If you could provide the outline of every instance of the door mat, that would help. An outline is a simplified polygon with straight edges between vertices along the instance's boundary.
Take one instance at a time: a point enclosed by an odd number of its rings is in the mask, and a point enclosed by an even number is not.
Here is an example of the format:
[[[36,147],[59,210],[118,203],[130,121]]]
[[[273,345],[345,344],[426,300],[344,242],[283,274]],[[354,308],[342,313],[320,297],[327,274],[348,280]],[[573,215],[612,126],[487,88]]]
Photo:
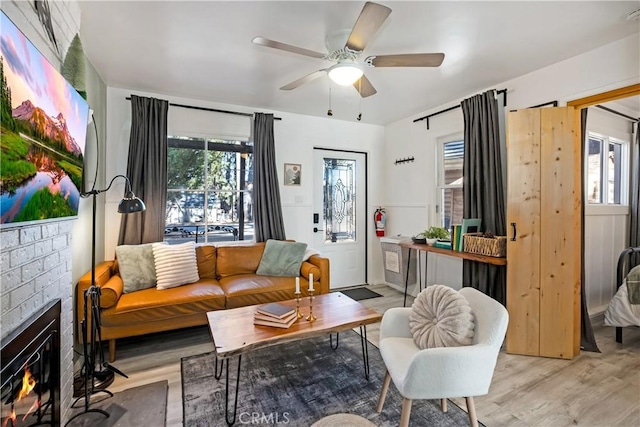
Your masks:
[[[347,296],[357,301],[374,298],[381,297],[382,295],[376,292],[370,290],[364,287],[339,291]]]
[[[111,416],[107,417],[99,413],[86,413],[77,417],[67,424],[66,427],[116,427],[149,426],[159,427],[166,426],[166,416],[168,389],[168,381],[164,380],[150,384],[131,388],[117,393],[110,397],[104,393],[100,393],[92,395],[90,409],[96,408],[106,411]],[[84,399],[75,404],[83,408],[73,408],[70,417],[84,410]]]
[[[379,351],[375,346],[369,344],[370,381],[365,379],[360,336],[351,330],[340,333],[339,347],[335,350],[331,349],[329,337],[325,336],[290,342],[250,352],[242,356],[236,424],[285,425],[289,427],[308,427],[318,420],[333,414],[353,414],[367,419],[378,427],[398,427],[402,409],[402,397],[394,386],[390,385],[382,412],[375,412],[385,373],[385,367]],[[183,421],[183,426],[225,426],[225,372],[219,380],[214,378],[215,359],[214,352],[183,358],[181,362]],[[440,399],[432,400],[414,400],[412,408],[410,422],[412,426],[457,427],[470,425],[467,413],[450,401],[448,412],[443,413],[440,408]],[[230,406],[233,405],[238,358],[231,358],[230,372]]]

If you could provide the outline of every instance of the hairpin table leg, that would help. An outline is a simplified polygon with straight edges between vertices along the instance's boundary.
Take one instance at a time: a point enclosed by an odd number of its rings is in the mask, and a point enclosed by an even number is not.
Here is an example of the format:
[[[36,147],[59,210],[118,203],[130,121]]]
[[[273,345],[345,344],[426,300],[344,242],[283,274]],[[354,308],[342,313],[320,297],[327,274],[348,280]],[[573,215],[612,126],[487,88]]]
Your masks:
[[[227,360],[226,367],[226,379],[225,402],[225,417],[227,425],[230,426],[234,424],[236,419],[237,406],[239,387],[239,383],[241,367],[241,354],[238,358],[238,368],[236,382],[235,397],[234,401],[233,416],[230,421],[229,416],[229,364],[230,366],[229,360]]]
[[[360,332],[362,348],[364,365],[365,375],[366,380],[369,381],[369,376],[370,370],[368,350],[368,345],[366,327],[365,325],[360,326]]]
[[[215,359],[214,376],[216,380],[219,380],[221,378],[224,366],[224,359],[221,359],[220,362],[220,370],[218,373],[218,358],[216,354]]]
[[[333,342],[333,338],[332,340],[333,335],[334,334],[330,333],[330,345],[333,350],[335,350],[338,348],[339,342],[339,333],[336,333],[336,343],[334,347]]]

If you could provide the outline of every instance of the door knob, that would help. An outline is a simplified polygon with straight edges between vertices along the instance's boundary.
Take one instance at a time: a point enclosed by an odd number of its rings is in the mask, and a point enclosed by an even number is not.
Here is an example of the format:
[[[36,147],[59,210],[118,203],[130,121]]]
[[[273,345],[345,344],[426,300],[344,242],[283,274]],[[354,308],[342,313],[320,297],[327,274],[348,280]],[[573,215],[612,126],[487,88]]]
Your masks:
[[[316,233],[320,231],[324,231],[325,230],[319,229],[316,227],[314,227],[313,230],[314,233]]]

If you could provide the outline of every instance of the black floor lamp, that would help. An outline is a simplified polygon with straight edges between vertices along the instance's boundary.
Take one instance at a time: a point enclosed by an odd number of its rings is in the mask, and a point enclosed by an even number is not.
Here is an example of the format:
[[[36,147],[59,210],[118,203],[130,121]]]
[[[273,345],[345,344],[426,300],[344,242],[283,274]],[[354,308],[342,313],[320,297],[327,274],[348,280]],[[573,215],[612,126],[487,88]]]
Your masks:
[[[133,193],[129,179],[123,175],[117,175],[110,182],[106,189],[100,190],[93,188],[89,191],[79,194],[83,198],[92,197],[92,248],[91,285],[84,293],[84,306],[83,319],[81,323],[81,329],[83,344],[83,366],[78,379],[74,378],[74,383],[78,382],[82,384],[83,394],[74,401],[72,408],[80,399],[84,399],[84,410],[70,418],[67,424],[77,417],[89,412],[100,413],[109,418],[109,413],[103,410],[95,408],[89,408],[91,395],[100,392],[113,396],[106,388],[113,380],[114,373],[127,377],[124,373],[111,365],[105,360],[101,339],[100,295],[102,290],[96,283],[95,279],[96,223],[96,196],[109,190],[117,178],[124,178],[126,182],[125,194],[118,206],[118,213],[127,214],[144,211],[146,208],[144,202]],[[91,310],[91,326],[89,332],[89,310]],[[96,362],[99,357],[98,371],[96,367]],[[96,380],[100,382],[100,386],[96,387]]]

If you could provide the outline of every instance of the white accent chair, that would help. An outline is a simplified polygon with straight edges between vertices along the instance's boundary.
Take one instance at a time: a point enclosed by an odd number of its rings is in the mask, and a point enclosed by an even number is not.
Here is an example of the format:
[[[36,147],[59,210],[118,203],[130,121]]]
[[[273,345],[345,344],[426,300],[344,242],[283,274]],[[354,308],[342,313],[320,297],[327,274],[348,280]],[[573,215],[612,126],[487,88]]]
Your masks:
[[[508,322],[508,312],[501,304],[476,289],[467,287],[459,291],[468,301],[475,317],[475,328],[473,344],[468,346],[421,349],[415,345],[409,326],[409,315],[412,308],[391,308],[384,315],[381,323],[379,348],[387,370],[377,408],[377,412],[381,412],[391,379],[403,398],[402,412],[400,426],[405,427],[409,425],[412,400],[419,399],[440,399],[442,410],[446,412],[446,398],[465,397],[471,426],[476,427],[478,424],[473,400],[473,396],[486,395],[489,390],[499,351],[505,338]]]

